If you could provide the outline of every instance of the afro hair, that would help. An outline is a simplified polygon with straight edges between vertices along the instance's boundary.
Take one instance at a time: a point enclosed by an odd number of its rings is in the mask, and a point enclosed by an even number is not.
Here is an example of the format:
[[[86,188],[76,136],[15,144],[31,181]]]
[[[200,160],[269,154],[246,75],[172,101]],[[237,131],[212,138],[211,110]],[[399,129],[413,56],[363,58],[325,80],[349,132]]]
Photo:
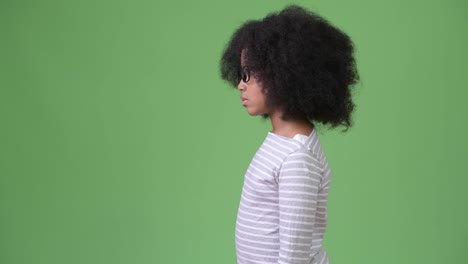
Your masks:
[[[319,122],[332,128],[342,125],[347,129],[352,125],[351,114],[355,108],[351,94],[351,87],[360,80],[355,61],[353,44],[349,36],[315,13],[295,5],[289,5],[279,12],[269,14],[261,20],[248,20],[235,31],[223,52],[220,62],[221,78],[236,87],[240,80],[241,64],[241,53],[245,49],[245,60],[249,66],[253,66],[256,75],[262,83],[263,88],[268,90],[265,104],[282,109],[282,120],[306,118],[311,123]],[[264,114],[264,119],[269,116]]]

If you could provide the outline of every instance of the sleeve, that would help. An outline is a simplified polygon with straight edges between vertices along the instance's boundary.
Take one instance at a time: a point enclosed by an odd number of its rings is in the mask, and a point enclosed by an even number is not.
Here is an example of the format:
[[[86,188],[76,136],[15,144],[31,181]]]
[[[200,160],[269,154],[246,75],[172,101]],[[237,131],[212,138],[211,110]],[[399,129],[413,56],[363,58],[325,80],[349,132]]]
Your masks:
[[[318,193],[322,177],[319,161],[309,153],[291,153],[284,161],[279,171],[278,178],[279,206],[279,234],[280,242],[279,257],[278,264],[306,264],[310,263],[310,258],[312,242],[314,233],[313,229],[317,207],[317,203]]]

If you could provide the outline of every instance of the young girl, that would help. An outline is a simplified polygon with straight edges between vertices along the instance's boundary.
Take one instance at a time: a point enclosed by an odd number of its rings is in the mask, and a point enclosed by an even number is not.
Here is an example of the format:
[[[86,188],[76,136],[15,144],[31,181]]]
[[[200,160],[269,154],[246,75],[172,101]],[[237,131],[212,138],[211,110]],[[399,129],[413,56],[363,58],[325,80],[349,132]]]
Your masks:
[[[251,116],[259,115],[271,121],[272,127],[251,162],[246,172],[235,228],[237,263],[297,263],[329,263],[329,258],[322,245],[327,222],[327,202],[331,176],[331,172],[316,130],[317,122],[333,127],[344,126],[346,131],[351,125],[351,114],[355,108],[351,96],[351,87],[359,80],[354,57],[353,44],[347,35],[316,14],[297,6],[289,6],[278,13],[272,13],[261,20],[249,21],[242,25],[233,35],[223,54],[220,62],[222,78],[240,90],[242,104]]]

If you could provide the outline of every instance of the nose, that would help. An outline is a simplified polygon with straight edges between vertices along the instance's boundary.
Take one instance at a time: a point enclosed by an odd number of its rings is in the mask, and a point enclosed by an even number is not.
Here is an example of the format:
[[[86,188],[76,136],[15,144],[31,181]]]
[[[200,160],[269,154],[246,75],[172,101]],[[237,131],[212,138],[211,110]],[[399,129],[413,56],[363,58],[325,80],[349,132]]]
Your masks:
[[[239,81],[239,85],[238,83],[237,88],[241,91],[245,90],[246,88],[246,84],[242,79]]]

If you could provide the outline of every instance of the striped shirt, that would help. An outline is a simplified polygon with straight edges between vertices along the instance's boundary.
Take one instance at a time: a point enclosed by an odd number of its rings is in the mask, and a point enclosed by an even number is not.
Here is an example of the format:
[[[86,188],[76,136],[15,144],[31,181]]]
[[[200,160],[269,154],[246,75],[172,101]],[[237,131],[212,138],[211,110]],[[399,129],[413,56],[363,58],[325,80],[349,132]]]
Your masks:
[[[328,255],[322,246],[322,242],[326,228],[327,218],[327,203],[331,174],[328,164],[320,143],[315,127],[309,136],[301,141],[300,137],[289,138],[269,132],[265,139],[253,158],[246,172],[237,217],[235,231],[236,252],[238,264],[268,264],[272,263],[287,264],[296,264],[329,263]]]

